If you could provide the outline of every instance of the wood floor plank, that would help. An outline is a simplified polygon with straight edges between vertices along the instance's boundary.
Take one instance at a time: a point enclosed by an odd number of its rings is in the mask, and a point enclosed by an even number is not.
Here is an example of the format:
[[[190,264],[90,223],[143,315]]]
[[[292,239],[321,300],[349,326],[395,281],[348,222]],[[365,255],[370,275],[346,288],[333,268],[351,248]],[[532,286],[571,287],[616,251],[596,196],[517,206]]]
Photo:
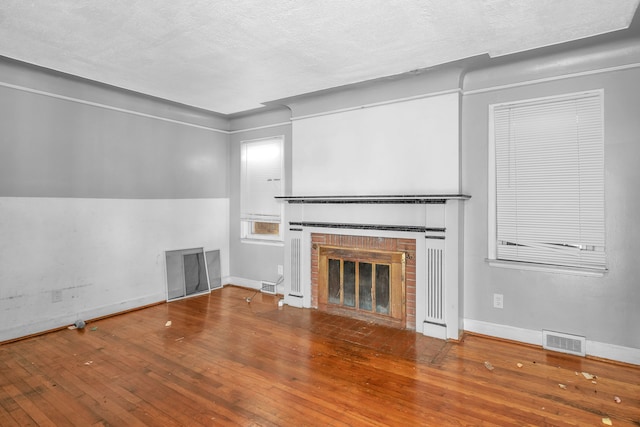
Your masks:
[[[42,426],[55,427],[56,423],[45,413],[39,404],[39,400],[36,394],[31,390],[19,389],[14,383],[3,387],[3,391],[15,401],[20,406],[23,411],[29,415],[37,425]]]
[[[277,306],[278,297],[238,287],[228,286],[207,295],[159,305],[88,323],[84,330],[64,330],[0,345],[0,426],[46,425],[253,426],[381,426],[434,425],[567,426],[602,425],[602,417],[609,417],[615,426],[640,426],[640,367],[549,352],[540,348],[468,334],[459,342],[446,342],[406,331],[308,309]],[[592,373],[598,377],[588,381],[581,372]],[[494,369],[489,371],[483,363],[490,362]]]

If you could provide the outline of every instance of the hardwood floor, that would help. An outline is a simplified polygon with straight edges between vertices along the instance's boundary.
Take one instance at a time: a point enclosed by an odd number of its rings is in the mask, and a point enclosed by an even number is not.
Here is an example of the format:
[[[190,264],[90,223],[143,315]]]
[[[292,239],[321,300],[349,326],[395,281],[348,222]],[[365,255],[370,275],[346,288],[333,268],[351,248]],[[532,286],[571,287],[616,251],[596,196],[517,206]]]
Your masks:
[[[249,304],[244,300],[255,292],[230,285],[209,295],[160,305],[89,323],[84,330],[62,330],[0,346],[0,426],[89,426],[134,426],[138,425],[183,426],[239,425],[246,426],[359,426],[554,425],[593,426],[603,425],[602,418],[609,418],[614,426],[640,426],[640,368],[548,352],[537,348],[475,336],[467,336],[459,343],[449,343],[404,331],[306,309],[277,306],[278,297],[257,293]],[[597,375],[592,381],[585,378],[581,372]]]

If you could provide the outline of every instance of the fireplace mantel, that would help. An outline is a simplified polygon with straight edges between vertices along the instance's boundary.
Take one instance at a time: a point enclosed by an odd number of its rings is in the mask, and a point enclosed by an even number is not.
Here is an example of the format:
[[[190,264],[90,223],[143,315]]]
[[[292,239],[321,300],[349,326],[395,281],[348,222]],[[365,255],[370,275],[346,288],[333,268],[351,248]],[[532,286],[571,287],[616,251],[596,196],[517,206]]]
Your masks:
[[[382,242],[386,239],[412,242],[414,248],[410,260],[416,267],[409,275],[415,283],[414,290],[408,298],[412,316],[407,316],[405,325],[425,335],[446,339],[459,339],[463,324],[459,313],[462,306],[463,274],[462,248],[464,219],[463,206],[471,196],[463,194],[441,194],[291,195],[275,197],[285,205],[285,216],[289,226],[284,228],[285,248],[285,270],[289,273],[283,280],[285,304],[299,307],[318,308],[314,288],[319,272],[315,267],[319,256],[315,251],[313,239],[320,235],[330,239],[352,239],[354,248],[370,248],[362,242]]]
[[[446,203],[447,200],[466,200],[471,198],[471,196],[462,194],[435,194],[433,195],[359,195],[309,196],[276,196],[276,199],[290,203],[327,204],[344,204],[348,203],[353,204],[439,204]]]

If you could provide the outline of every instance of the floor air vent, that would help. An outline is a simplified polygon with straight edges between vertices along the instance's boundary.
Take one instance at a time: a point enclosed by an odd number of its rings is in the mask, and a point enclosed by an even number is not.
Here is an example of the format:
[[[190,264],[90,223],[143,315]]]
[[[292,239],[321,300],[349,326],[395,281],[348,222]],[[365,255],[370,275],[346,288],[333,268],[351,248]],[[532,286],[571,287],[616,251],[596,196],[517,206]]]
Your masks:
[[[276,284],[277,283],[273,282],[262,281],[261,290],[262,293],[275,294],[276,294]]]
[[[543,348],[550,350],[571,354],[582,356],[586,356],[586,339],[584,337],[556,332],[543,330]]]

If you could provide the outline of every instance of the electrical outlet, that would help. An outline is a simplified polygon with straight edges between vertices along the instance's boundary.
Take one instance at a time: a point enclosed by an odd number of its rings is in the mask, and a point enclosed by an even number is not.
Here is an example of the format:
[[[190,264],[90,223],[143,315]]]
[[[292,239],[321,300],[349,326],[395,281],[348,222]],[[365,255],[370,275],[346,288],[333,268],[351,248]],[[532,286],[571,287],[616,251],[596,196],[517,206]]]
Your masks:
[[[504,299],[503,294],[493,294],[493,307],[496,308],[502,309],[503,307]]]
[[[284,270],[283,265],[278,265],[277,268],[277,273],[278,275],[282,275],[284,274]]]

